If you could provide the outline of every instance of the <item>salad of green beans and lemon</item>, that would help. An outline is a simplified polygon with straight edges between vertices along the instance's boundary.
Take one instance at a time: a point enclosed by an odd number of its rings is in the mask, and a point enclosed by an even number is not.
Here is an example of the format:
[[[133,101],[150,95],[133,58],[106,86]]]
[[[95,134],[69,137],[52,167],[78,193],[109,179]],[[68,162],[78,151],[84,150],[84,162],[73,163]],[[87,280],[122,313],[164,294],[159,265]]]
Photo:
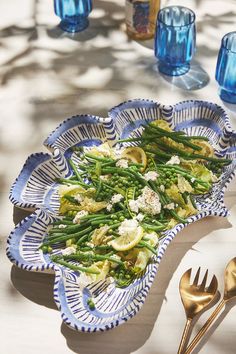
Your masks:
[[[60,219],[54,222],[49,228],[46,236],[40,248],[44,253],[48,253],[52,261],[80,273],[79,281],[82,286],[107,278],[115,281],[117,287],[123,287],[127,286],[144,271],[148,263],[152,262],[153,256],[157,254],[158,242],[165,232],[179,223],[188,223],[187,218],[198,213],[195,196],[208,193],[221,174],[224,167],[230,164],[230,160],[216,157],[213,148],[206,137],[200,136],[188,136],[182,131],[173,131],[164,120],[156,120],[144,126],[141,136],[129,139],[119,140],[117,145],[113,149],[106,143],[90,148],[72,147],[73,154],[77,155],[77,159],[67,159],[73,173],[70,178],[61,178],[57,179],[60,202]]]

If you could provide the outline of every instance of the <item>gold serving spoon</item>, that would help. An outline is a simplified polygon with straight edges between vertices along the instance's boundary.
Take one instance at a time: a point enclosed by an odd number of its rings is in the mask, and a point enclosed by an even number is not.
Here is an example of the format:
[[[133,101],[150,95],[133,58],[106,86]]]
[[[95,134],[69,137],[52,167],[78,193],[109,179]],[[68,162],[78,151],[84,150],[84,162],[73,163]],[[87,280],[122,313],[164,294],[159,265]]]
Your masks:
[[[211,315],[199,331],[185,351],[185,354],[187,354],[191,353],[197,344],[206,332],[217,316],[221,310],[229,300],[233,299],[236,295],[236,257],[230,261],[226,267],[224,277],[224,294],[223,298]]]
[[[218,283],[215,274],[212,278],[210,285],[206,287],[207,276],[209,271],[207,270],[202,281],[202,282],[199,286],[198,283],[200,272],[200,266],[194,279],[193,284],[190,284],[190,278],[192,269],[190,269],[184,273],[180,280],[179,289],[183,306],[184,306],[187,320],[186,321],[178,351],[178,354],[182,353],[187,339],[191,323],[193,318],[205,309],[214,299],[217,293]]]

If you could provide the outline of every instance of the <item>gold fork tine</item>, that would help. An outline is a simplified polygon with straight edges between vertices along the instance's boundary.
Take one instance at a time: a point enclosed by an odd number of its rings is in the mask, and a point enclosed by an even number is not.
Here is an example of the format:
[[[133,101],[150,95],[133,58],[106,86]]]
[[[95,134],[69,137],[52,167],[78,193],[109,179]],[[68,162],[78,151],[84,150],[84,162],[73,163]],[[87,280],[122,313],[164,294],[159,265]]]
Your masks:
[[[182,276],[180,282],[184,282],[189,283],[190,281],[191,274],[192,270],[192,268],[188,269]]]
[[[224,279],[225,286],[223,298],[202,327],[193,339],[185,351],[185,354],[190,354],[194,349],[204,335],[212,324],[216,318],[227,302],[234,298],[235,300],[236,296],[236,257],[235,257],[228,263],[225,270]],[[213,285],[212,286],[213,278],[212,281],[208,289],[211,287],[212,288],[216,287],[217,290],[217,284]]]
[[[212,292],[216,290],[217,288],[217,280],[215,274],[212,278],[212,279],[208,288],[207,291]]]
[[[206,283],[208,274],[208,271],[206,271],[204,277],[199,287],[198,282],[201,268],[199,267],[192,284],[190,284],[190,280],[191,274],[192,269],[188,269],[182,276],[180,280],[179,287],[182,302],[185,310],[186,316],[186,321],[179,347],[178,354],[182,354],[185,347],[190,329],[192,319],[201,312],[208,307],[215,297],[217,288],[217,281],[216,276],[212,278],[210,286],[207,288],[205,288]]]
[[[206,285],[207,278],[208,274],[208,270],[206,270],[205,274],[199,289],[202,291],[203,291]]]
[[[197,286],[199,278],[201,267],[199,267],[194,279],[193,284]]]

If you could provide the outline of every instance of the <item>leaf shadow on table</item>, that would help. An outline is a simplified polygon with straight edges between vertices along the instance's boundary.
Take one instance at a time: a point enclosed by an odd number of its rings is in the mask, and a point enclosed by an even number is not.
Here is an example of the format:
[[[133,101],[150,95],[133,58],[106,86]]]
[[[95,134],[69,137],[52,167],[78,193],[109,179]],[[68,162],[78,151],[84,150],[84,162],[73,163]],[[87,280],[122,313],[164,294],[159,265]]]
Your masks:
[[[216,230],[229,228],[232,226],[227,219],[219,218],[215,217],[213,222],[208,222],[214,219],[210,217],[189,226],[188,228],[179,233],[169,246],[159,266],[157,274],[148,296],[143,307],[137,315],[127,323],[110,331],[101,333],[91,333],[89,334],[76,332],[72,330],[64,324],[62,324],[61,330],[67,341],[68,347],[76,353],[83,354],[100,354],[98,353],[109,354],[112,352],[112,348],[119,348],[119,354],[128,354],[137,350],[144,345],[150,336],[164,301],[168,301],[165,295],[169,283],[172,277],[185,254],[191,249],[195,250],[193,245],[210,233]],[[89,339],[89,348],[88,346]]]
[[[69,33],[64,31],[60,29],[59,24],[53,27],[46,30],[48,36],[55,39],[64,38],[69,38],[72,40],[79,42],[84,42],[92,39],[96,37],[100,34],[108,38],[111,28],[114,29],[113,30],[120,27],[124,21],[124,17],[123,4],[121,4],[99,0],[96,0],[93,10],[89,17],[89,25],[84,31],[73,33]],[[94,12],[98,16],[93,17]]]

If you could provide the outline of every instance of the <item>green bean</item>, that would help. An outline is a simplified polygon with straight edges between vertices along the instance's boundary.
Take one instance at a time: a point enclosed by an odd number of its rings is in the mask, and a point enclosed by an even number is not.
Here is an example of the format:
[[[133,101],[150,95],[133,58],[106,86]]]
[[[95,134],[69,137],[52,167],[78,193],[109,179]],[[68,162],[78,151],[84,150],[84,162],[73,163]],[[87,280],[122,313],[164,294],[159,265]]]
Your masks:
[[[190,200],[194,208],[197,209],[197,206],[194,199],[192,195],[190,193],[189,198],[190,196]]]
[[[80,224],[74,224],[73,226],[69,226],[66,228],[61,229],[59,228],[52,228],[49,232],[50,234],[54,234],[54,230],[56,232],[58,231],[65,234],[72,234],[80,230],[81,229],[85,229],[83,228],[89,226],[89,223],[83,223],[82,225]]]
[[[96,161],[95,168],[95,173],[99,178],[101,174],[101,167],[102,165],[100,161]]]
[[[122,176],[134,177],[128,169],[121,169],[116,167],[110,168],[102,168],[102,174],[111,174],[116,173]]]
[[[121,209],[126,210],[126,208],[124,204],[122,202],[118,202],[117,204]]]
[[[83,221],[89,219],[91,219],[99,217],[105,217],[108,215],[106,214],[88,214],[88,215],[81,217],[81,219],[79,220]]]
[[[155,225],[157,226],[145,223],[140,224],[142,225],[144,229],[146,229],[156,231],[160,231],[166,228],[166,226],[164,225]]]
[[[49,233],[48,235],[48,239],[50,239],[50,240],[54,238],[58,238],[59,237],[64,236],[67,234],[64,232],[57,232],[53,233]]]
[[[76,233],[63,236],[55,238],[54,238],[45,242],[43,242],[43,245],[51,245],[51,244],[65,241],[71,238],[78,238],[91,231],[92,229],[91,225],[90,227],[87,228],[83,230]]]
[[[80,237],[78,241],[76,243],[77,246],[82,245],[80,244],[84,244],[82,243],[86,241],[91,237],[92,233],[89,234],[85,234],[84,236]]]
[[[95,249],[98,250],[113,250],[113,247],[108,245],[98,245],[100,246],[95,246]]]
[[[74,181],[63,178],[55,178],[55,181],[58,183],[62,184],[77,185],[83,186],[86,189],[90,187],[90,186],[84,183],[78,181]]]
[[[106,224],[110,222],[112,220],[110,219],[101,219],[97,220],[91,221],[91,225],[94,226],[101,224]]]
[[[182,196],[183,198],[185,203],[187,204],[188,203],[187,194],[185,191],[183,194],[182,192]]]
[[[77,205],[79,205],[79,203],[73,196],[67,195],[65,195],[62,197],[69,201]]]
[[[73,225],[73,221],[71,220],[67,220],[63,219],[61,220],[56,221],[51,225]]]
[[[173,217],[179,221],[183,223],[188,223],[188,220],[181,217],[173,210],[168,210]]]
[[[72,160],[73,159],[68,159],[68,161],[75,174],[76,178],[81,182],[84,183],[79,173],[77,168]]]
[[[114,161],[114,160],[110,158],[106,158],[95,156],[91,154],[87,153],[84,154],[84,155],[87,159],[87,157],[93,160],[99,161],[102,162],[110,162]]]
[[[174,141],[178,143],[182,143],[182,144],[192,148],[193,150],[197,150],[200,151],[201,149],[201,147],[192,143],[191,141],[187,140],[186,142],[185,137],[178,135],[179,136],[173,135],[172,136],[165,134],[165,135],[161,133],[157,133],[152,139],[158,138],[159,139],[164,137],[168,137]],[[169,146],[166,142],[158,140],[158,144],[161,143],[163,143],[163,146],[166,146],[170,148],[172,146]]]
[[[129,170],[133,175],[136,179],[137,180],[143,185],[147,186],[148,184],[148,182],[141,176],[136,172],[132,170]]]
[[[95,200],[99,195],[99,194],[102,188],[102,182],[100,178],[99,180],[97,190],[95,196]]]
[[[63,265],[68,268],[72,269],[73,270],[87,273],[96,274],[100,274],[100,272],[98,271],[83,267],[75,265],[72,264],[61,259],[53,259],[53,257],[52,256],[52,260],[56,263]]]
[[[146,152],[156,155],[157,157],[161,157],[162,158],[167,159],[169,160],[172,156],[172,155],[159,150],[155,150],[148,147],[147,149],[144,145],[143,150]]]
[[[76,260],[80,260],[84,261],[88,259],[93,261],[97,261],[108,260],[110,261],[118,264],[124,266],[124,264],[121,260],[114,258],[116,257],[111,257],[107,255],[106,255],[88,254],[88,255],[81,253],[76,253],[78,254],[74,254],[62,257],[65,259]]]
[[[119,227],[121,223],[119,222],[117,223],[112,224],[114,225],[108,226],[110,227],[108,228],[112,230],[115,229]]]
[[[148,249],[153,253],[156,255],[157,255],[157,250],[155,249],[150,245],[146,242],[142,240],[137,244],[140,245]]]

